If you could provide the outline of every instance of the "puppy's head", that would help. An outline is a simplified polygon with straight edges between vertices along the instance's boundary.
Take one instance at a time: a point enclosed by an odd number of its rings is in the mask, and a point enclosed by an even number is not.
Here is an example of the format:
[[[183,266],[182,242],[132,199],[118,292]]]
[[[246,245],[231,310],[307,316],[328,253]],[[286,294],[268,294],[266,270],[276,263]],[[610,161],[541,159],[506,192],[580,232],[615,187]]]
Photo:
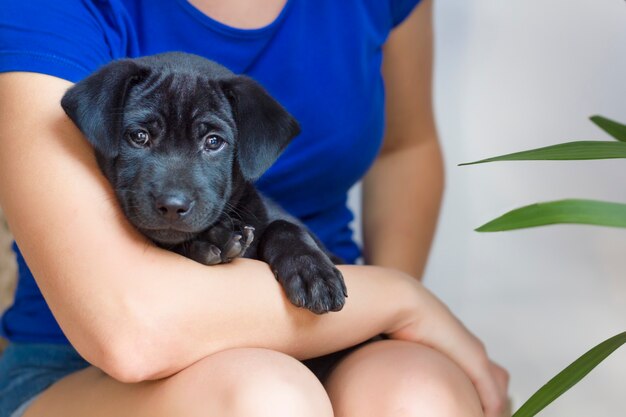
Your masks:
[[[220,65],[196,56],[179,53],[169,53],[144,58],[119,60],[107,65],[69,89],[61,101],[62,107],[94,147],[100,167],[112,185],[127,217],[139,230],[152,239],[163,244],[176,244],[191,238],[217,221],[231,197],[243,183],[255,180],[271,165],[299,130],[297,122],[255,81],[245,76],[236,76]]]

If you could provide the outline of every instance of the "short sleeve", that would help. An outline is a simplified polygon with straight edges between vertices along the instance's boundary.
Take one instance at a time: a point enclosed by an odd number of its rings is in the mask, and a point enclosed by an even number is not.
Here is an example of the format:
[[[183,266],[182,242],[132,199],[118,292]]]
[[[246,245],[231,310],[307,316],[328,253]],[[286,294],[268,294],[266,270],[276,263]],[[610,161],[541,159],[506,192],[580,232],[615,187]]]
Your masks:
[[[415,7],[419,4],[421,0],[390,0],[390,6],[392,22],[392,26],[394,28],[403,22],[410,14]]]
[[[74,82],[83,78],[100,66],[123,54],[121,42],[125,35],[120,33],[107,2],[102,1],[78,0],[0,0],[0,72],[21,71],[42,73],[59,77]]]

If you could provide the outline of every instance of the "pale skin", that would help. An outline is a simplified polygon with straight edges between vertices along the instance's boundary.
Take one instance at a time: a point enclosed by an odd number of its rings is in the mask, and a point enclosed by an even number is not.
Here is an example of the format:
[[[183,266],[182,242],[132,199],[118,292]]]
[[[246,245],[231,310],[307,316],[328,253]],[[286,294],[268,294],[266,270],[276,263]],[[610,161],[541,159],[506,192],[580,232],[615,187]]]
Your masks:
[[[0,73],[0,202],[16,238],[53,313],[74,346],[93,366],[63,379],[44,392],[26,412],[26,417],[83,416],[308,416],[499,416],[506,402],[507,373],[489,360],[482,344],[414,277],[421,277],[434,231],[443,184],[442,166],[430,101],[432,50],[431,1],[425,0],[389,38],[385,46],[383,70],[388,96],[388,124],[383,151],[364,183],[364,224],[368,262],[377,266],[341,266],[350,296],[343,311],[319,316],[289,304],[265,263],[241,259],[232,264],[207,267],[155,247],[128,225],[115,201],[113,193],[96,166],[92,150],[59,106],[61,96],[71,83],[57,78],[33,73]],[[263,26],[276,18],[286,0],[195,1],[191,2],[213,18],[244,29]],[[347,356],[323,385],[298,361],[351,346],[381,332],[393,339],[372,343]],[[425,178],[421,181],[406,181],[401,178]]]

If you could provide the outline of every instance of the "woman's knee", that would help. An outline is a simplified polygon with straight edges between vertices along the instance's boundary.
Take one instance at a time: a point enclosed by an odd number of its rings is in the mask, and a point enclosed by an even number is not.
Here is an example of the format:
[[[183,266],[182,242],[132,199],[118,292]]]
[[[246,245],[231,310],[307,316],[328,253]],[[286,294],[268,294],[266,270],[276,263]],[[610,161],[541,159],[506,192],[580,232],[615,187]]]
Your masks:
[[[170,378],[167,390],[168,399],[174,407],[190,408],[184,414],[190,416],[259,417],[304,416],[333,416],[330,401],[322,385],[312,373],[298,361],[284,354],[264,349],[234,349],[215,354],[200,361]]]
[[[337,417],[398,416],[477,417],[483,415],[481,405],[474,386],[462,370],[444,355],[425,346],[406,342],[388,340],[374,343],[366,346],[348,357],[337,368],[326,383]]]

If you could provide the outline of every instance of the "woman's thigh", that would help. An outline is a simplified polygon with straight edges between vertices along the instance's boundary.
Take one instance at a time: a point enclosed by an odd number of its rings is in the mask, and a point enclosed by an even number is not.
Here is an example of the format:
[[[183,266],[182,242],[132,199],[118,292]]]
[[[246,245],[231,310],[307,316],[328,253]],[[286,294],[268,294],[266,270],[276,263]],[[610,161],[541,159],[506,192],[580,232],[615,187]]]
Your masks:
[[[371,343],[350,354],[337,365],[330,375],[325,384],[332,403],[336,417],[388,417],[393,416],[474,417],[483,416],[482,409],[478,396],[471,381],[457,365],[440,353],[423,345],[393,340],[384,340]]]
[[[42,393],[26,411],[23,417],[112,417],[133,417],[186,416],[219,417],[242,416],[251,417],[310,416],[321,417],[333,415],[331,405],[322,385],[309,370],[296,360],[286,355],[265,349],[233,349],[209,356],[174,375],[164,379],[133,384],[120,383],[93,367],[75,373],[59,381]]]

